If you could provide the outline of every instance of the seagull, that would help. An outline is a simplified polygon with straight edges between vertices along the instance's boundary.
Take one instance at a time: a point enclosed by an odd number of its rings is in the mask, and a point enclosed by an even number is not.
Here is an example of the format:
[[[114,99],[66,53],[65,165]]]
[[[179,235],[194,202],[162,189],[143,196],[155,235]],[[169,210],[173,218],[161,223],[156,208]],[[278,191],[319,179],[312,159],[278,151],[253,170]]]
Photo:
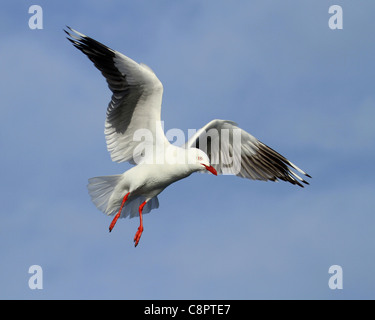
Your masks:
[[[89,179],[88,190],[92,201],[98,209],[109,216],[114,216],[109,228],[110,233],[119,218],[139,216],[140,223],[134,238],[134,246],[138,246],[143,230],[143,215],[159,207],[158,195],[167,187],[173,183],[189,176],[195,172],[211,173],[216,176],[220,174],[230,174],[253,180],[274,181],[282,180],[301,187],[309,183],[299,176],[294,170],[307,177],[311,177],[283,156],[241,128],[233,121],[216,119],[211,121],[192,135],[184,145],[178,146],[171,144],[165,136],[161,118],[161,109],[163,90],[163,85],[151,68],[142,63],[138,63],[121,53],[67,26],[67,39],[90,59],[105,78],[113,95],[107,107],[104,134],[112,162],[128,162],[134,166],[120,175],[100,176]]]

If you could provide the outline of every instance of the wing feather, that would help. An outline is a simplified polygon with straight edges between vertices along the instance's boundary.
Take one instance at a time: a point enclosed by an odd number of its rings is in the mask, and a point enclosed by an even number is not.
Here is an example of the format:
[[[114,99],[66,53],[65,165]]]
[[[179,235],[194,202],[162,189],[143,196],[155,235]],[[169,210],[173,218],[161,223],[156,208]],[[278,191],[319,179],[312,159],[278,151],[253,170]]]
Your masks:
[[[213,120],[207,124],[188,140],[184,146],[186,148],[191,148],[196,147],[201,149],[206,152],[213,166],[219,174],[234,174],[240,177],[256,180],[272,181],[283,180],[299,186],[303,188],[303,184],[310,184],[290,169],[292,168],[310,178],[312,177],[306,173],[288,160],[283,156],[257,139],[253,136],[239,127],[235,122],[224,120]],[[240,139],[235,141],[235,130],[239,133]],[[219,134],[213,134],[207,135],[207,132],[212,132],[212,130],[217,130]],[[229,131],[229,135],[223,134],[223,130]]]
[[[138,155],[134,153],[139,141],[134,141],[134,133],[139,129],[148,129],[153,135],[153,140],[149,142],[153,144],[160,143],[169,144],[165,137],[161,123],[161,107],[163,87],[161,82],[150,68],[143,64],[139,64],[126,56],[79,32],[73,29],[68,27],[71,32],[64,30],[68,35],[68,40],[72,42],[74,46],[85,54],[101,72],[106,79],[109,88],[113,93],[106,112],[105,133],[107,147],[113,161],[120,162],[128,161],[134,163],[134,158]],[[155,138],[158,134],[159,138]]]

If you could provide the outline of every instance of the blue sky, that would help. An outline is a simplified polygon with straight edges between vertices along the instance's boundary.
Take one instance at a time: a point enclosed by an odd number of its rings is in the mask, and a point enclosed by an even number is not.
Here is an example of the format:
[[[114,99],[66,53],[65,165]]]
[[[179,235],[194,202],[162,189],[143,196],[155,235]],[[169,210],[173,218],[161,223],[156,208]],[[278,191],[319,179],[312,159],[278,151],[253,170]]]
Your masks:
[[[308,0],[270,1],[80,1],[65,3],[54,1],[4,1],[0,13],[1,57],[0,61],[1,115],[0,139],[1,153],[0,278],[0,299],[35,299],[375,299],[375,244],[374,185],[375,96],[373,80],[375,71],[374,19],[375,3],[369,0],[353,1]],[[104,79],[88,59],[67,41],[62,30],[66,24],[151,67],[164,85],[162,116],[166,129],[179,128],[184,130],[198,128],[215,118],[232,120],[312,175],[311,185],[303,189],[285,183],[257,182],[231,177],[196,174],[167,188],[159,197],[160,207],[144,217],[144,232],[139,246],[135,249],[132,241],[140,220],[120,220],[111,234],[107,232],[112,219],[99,212],[91,202],[86,189],[87,179],[94,176],[117,174],[129,169],[129,165],[111,162],[104,140],[104,117],[110,94]],[[328,7],[334,4],[342,5],[344,15],[344,30],[331,30],[328,26]],[[330,265],[340,265],[343,269],[344,290],[332,291],[328,286]],[[43,9],[44,30],[29,30],[30,4],[39,4]],[[30,290],[28,268],[36,264],[43,268],[43,290]]]

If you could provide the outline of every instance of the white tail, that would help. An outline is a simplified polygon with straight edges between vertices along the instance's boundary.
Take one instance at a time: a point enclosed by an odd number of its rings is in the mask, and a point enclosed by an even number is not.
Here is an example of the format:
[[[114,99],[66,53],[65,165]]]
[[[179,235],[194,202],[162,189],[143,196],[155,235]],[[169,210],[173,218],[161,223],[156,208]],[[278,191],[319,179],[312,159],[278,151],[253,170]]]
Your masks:
[[[92,201],[99,210],[108,215],[112,215],[117,213],[120,207],[121,202],[123,198],[119,198],[118,201],[119,205],[115,207],[111,206],[108,206],[109,201],[114,190],[116,186],[121,178],[121,175],[112,175],[110,176],[103,176],[91,178],[89,179],[89,183],[87,187]],[[146,198],[142,196],[138,196],[138,197],[130,199],[125,205],[122,211],[120,218],[123,218],[129,216],[132,218],[140,215],[139,214],[138,207],[144,202]],[[147,203],[144,207],[142,213],[144,214],[148,213],[153,209],[159,207],[158,197],[155,197],[150,200]],[[113,202],[111,199],[111,203]]]
[[[87,187],[92,201],[98,209],[108,215],[114,214],[115,210],[111,210],[111,208],[108,208],[108,203],[111,195],[113,191],[121,177],[121,175],[114,175],[110,176],[105,176],[90,178],[89,183]]]

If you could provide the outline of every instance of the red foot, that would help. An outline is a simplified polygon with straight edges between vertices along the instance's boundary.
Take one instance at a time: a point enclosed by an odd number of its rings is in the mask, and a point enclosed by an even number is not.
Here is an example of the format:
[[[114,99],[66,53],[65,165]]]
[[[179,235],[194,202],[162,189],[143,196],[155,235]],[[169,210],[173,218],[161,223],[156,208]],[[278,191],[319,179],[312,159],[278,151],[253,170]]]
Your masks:
[[[141,237],[143,230],[143,226],[140,226],[137,231],[135,237],[134,236],[135,247],[137,246]]]
[[[140,221],[140,225],[135,235],[134,239],[135,247],[138,245],[140,239],[144,229],[143,230],[143,225],[142,212],[143,208],[146,204],[148,202],[144,201],[140,206],[139,209]]]
[[[117,221],[121,214],[121,212],[125,203],[127,200],[130,193],[131,192],[127,193],[124,197],[118,213],[116,215],[112,221],[109,227],[109,232],[111,232],[115,225]]]
[[[111,232],[115,225],[119,217],[120,217],[121,211],[120,212],[116,214],[116,215],[112,221],[109,227],[109,232]]]

